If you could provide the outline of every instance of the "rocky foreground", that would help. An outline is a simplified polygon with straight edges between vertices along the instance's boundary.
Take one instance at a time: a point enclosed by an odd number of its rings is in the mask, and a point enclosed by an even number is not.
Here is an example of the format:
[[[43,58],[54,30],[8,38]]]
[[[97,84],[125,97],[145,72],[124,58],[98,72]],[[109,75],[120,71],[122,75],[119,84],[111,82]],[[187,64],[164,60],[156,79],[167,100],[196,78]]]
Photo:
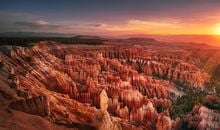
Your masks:
[[[49,129],[79,129],[134,130],[143,129],[172,130],[182,129],[184,122],[188,123],[185,129],[216,129],[220,128],[220,118],[219,111],[213,110],[199,103],[195,105],[192,111],[183,117],[171,118],[170,111],[173,103],[183,95],[187,95],[189,91],[207,91],[206,85],[210,80],[210,75],[198,68],[199,61],[194,61],[191,59],[184,59],[184,56],[179,54],[186,54],[186,50],[179,48],[162,55],[167,48],[138,45],[126,44],[128,45],[119,45],[111,44],[94,46],[86,45],[67,45],[51,42],[40,42],[29,48],[25,47],[7,46],[2,47],[0,56],[1,62],[0,98],[1,106],[0,128],[11,129],[36,129],[40,128]],[[218,96],[210,95],[206,98],[207,102],[211,100],[220,101]]]

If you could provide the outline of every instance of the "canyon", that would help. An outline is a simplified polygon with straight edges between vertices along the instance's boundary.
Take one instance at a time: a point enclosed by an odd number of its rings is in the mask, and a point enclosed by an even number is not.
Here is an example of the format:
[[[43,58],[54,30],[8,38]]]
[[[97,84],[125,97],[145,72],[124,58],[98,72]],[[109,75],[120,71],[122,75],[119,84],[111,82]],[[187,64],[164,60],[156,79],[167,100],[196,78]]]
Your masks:
[[[16,120],[20,116],[24,116],[33,121],[43,122],[44,128],[48,130],[48,125],[55,129],[71,129],[126,130],[174,130],[181,129],[184,122],[188,122],[187,129],[193,128],[200,129],[220,129],[220,116],[219,110],[209,108],[201,103],[196,103],[191,111],[186,114],[182,117],[172,118],[170,112],[173,107],[173,102],[180,99],[183,95],[190,95],[191,92],[205,92],[204,101],[220,102],[219,93],[213,92],[209,85],[212,77],[211,73],[218,64],[216,59],[220,58],[220,51],[214,47],[203,45],[172,43],[163,43],[147,39],[127,39],[125,40],[112,40],[100,45],[89,45],[83,44],[69,45],[51,41],[43,41],[36,43],[29,47],[13,46],[2,46],[0,50],[1,72],[0,99],[2,108],[1,112],[7,118],[11,113]],[[0,127],[11,129],[10,123],[1,123],[11,119],[10,118],[0,119]],[[21,123],[14,121],[14,128],[27,129]],[[29,129],[36,129],[38,128],[30,125]]]

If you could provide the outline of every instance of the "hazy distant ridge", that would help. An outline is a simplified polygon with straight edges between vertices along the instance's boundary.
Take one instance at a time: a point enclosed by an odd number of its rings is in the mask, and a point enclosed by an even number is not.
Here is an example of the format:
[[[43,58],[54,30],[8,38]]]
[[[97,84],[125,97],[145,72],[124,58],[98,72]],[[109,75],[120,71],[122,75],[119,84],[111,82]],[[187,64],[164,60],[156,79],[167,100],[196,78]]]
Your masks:
[[[72,37],[76,36],[75,34],[67,33],[57,33],[41,32],[2,32],[4,33],[0,33],[0,37]]]

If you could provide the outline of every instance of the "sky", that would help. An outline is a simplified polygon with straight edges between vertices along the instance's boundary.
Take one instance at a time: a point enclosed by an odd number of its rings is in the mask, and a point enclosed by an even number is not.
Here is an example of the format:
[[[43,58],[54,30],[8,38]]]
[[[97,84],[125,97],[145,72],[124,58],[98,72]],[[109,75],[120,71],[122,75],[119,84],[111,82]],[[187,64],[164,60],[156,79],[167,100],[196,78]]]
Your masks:
[[[53,32],[64,33],[98,35],[121,35],[144,34],[162,34],[182,35],[180,34],[189,35],[193,34],[200,35],[220,35],[220,0],[0,0],[0,32],[15,32],[19,31],[26,32]]]

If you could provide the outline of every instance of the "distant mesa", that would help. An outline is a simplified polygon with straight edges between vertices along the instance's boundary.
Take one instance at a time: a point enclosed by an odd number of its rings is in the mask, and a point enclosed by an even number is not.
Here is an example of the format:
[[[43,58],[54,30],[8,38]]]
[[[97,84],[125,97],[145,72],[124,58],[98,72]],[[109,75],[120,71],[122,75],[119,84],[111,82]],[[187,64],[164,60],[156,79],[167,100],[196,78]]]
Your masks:
[[[75,34],[67,33],[58,33],[42,32],[2,32],[1,34],[0,32],[0,37],[73,37],[77,36]]]
[[[153,38],[149,38],[137,37],[131,37],[126,40],[137,41],[143,41],[156,42],[157,40]]]

